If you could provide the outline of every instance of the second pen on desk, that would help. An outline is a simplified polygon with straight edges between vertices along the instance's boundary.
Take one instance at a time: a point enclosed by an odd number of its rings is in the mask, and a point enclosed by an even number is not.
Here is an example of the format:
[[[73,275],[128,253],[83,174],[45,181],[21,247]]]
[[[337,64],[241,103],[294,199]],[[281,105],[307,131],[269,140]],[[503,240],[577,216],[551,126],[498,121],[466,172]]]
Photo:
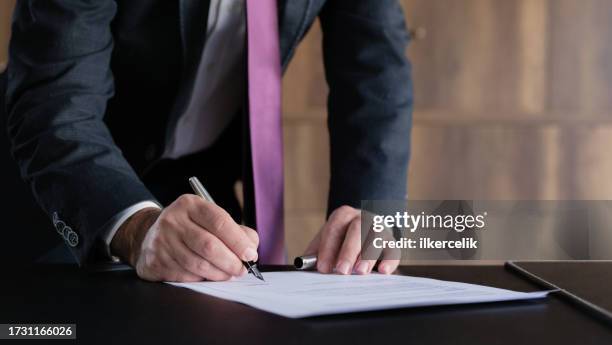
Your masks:
[[[189,183],[196,194],[201,197],[205,200],[214,203],[214,201],[197,177],[189,177]],[[252,274],[260,280],[265,281],[262,275],[258,269],[256,264],[251,261],[243,261],[245,268],[247,268],[248,272]]]

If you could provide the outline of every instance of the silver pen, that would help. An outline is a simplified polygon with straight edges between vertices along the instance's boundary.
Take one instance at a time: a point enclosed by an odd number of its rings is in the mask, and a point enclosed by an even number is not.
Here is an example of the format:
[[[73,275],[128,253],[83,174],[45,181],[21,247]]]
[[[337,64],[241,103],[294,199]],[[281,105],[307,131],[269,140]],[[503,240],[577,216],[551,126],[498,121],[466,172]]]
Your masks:
[[[214,201],[197,177],[189,177],[189,183],[196,194],[205,200],[214,203]],[[256,264],[252,261],[243,261],[244,266],[247,268],[248,272],[252,274],[257,278],[263,281],[265,281],[262,275],[258,269]]]
[[[294,263],[295,268],[299,270],[307,270],[315,267],[317,263],[317,259],[316,255],[306,255],[304,256],[299,256],[295,258]]]

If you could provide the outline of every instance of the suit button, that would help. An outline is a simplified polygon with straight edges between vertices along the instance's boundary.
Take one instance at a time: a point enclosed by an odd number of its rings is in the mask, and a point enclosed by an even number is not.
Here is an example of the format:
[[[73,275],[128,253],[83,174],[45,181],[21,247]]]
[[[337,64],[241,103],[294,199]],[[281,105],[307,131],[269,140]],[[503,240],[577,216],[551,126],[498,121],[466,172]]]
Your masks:
[[[155,144],[150,144],[146,149],[144,153],[144,157],[147,161],[151,161],[155,159],[156,158],[158,149],[157,148]]]
[[[66,224],[62,221],[57,221],[55,224],[56,232],[57,230],[58,234],[63,235],[64,230],[66,226]]]
[[[73,231],[70,226],[65,226],[61,234],[66,241],[68,240],[70,233],[74,232]]]
[[[79,240],[77,233],[73,231],[70,231],[70,232],[68,235],[67,241],[69,245],[69,246],[74,247],[78,246]]]

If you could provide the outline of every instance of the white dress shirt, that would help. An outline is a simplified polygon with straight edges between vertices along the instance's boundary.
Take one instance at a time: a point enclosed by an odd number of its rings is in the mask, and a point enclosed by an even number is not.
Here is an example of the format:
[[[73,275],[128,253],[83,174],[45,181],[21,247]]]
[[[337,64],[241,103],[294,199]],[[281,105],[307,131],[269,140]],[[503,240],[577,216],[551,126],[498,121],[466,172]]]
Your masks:
[[[246,29],[245,0],[211,0],[209,12],[205,47],[202,53],[192,94],[185,111],[178,120],[172,137],[167,144],[162,158],[176,159],[202,150],[212,145],[228,125],[243,103],[246,78]],[[116,232],[126,220],[140,210],[153,207],[162,209],[155,201],[145,200],[125,209],[110,220],[105,231],[104,239],[107,253],[110,257],[110,244]]]

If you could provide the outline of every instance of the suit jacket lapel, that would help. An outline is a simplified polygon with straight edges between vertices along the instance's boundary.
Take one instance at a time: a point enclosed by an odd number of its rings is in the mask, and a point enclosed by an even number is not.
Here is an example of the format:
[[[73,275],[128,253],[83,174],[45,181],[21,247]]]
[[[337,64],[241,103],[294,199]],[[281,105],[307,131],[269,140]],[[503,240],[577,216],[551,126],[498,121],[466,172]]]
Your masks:
[[[210,0],[179,0],[179,20],[181,37],[181,41],[183,57],[183,70],[195,69],[199,60],[206,38],[208,15],[210,4]]]
[[[208,15],[210,4],[210,0],[179,0],[179,16],[183,62],[183,71],[185,76],[193,75],[201,54],[202,49],[205,43],[206,37]],[[285,68],[294,52],[300,38],[304,33],[307,28],[306,20],[311,15],[312,5],[312,0],[278,0],[279,24],[281,59],[283,68]]]
[[[210,0],[179,0],[179,19],[182,53],[182,82],[169,122],[167,137],[171,138],[172,131],[180,114],[182,114],[191,94],[202,50],[205,44]],[[311,14],[312,0],[277,0],[278,2],[281,60],[284,71],[299,41],[307,27],[307,19]]]
[[[166,144],[173,138],[173,132],[179,117],[183,113],[191,95],[199,62],[206,38],[208,15],[210,4],[210,0],[179,0],[179,20],[182,57],[181,84],[173,108],[169,117],[166,133]]]
[[[284,71],[301,37],[307,28],[307,18],[311,17],[312,5],[312,0],[278,0],[279,22],[280,45],[281,55],[281,60]]]

